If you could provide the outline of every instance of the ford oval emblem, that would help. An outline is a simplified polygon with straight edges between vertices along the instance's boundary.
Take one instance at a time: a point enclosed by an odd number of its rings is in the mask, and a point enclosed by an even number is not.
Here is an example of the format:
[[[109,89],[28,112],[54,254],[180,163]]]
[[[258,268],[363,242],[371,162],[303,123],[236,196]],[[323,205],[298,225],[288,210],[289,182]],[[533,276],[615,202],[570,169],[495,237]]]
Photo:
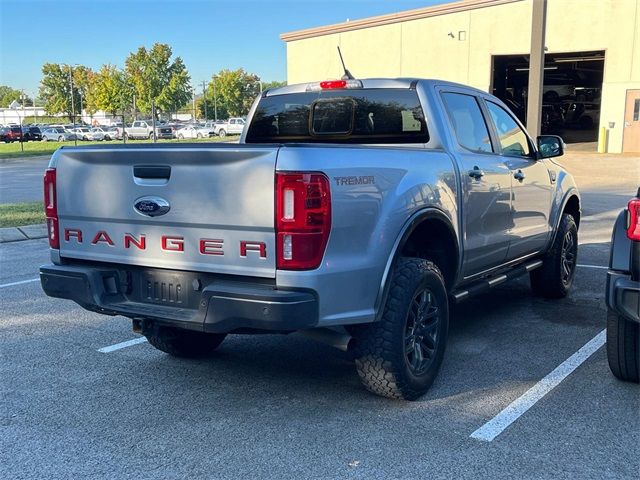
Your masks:
[[[160,197],[152,196],[146,196],[137,199],[134,204],[134,209],[139,213],[146,216],[153,217],[164,215],[170,210],[170,205],[166,200]]]

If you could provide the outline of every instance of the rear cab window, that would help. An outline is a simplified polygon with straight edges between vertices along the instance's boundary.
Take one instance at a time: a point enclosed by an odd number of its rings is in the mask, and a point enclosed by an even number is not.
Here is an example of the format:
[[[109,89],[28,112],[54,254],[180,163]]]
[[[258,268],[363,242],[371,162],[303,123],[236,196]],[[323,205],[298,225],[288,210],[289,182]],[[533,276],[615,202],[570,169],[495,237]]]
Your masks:
[[[403,89],[387,88],[371,89],[338,89],[267,96],[260,101],[249,126],[246,137],[246,143],[283,143],[287,142],[388,144],[403,143],[428,143],[429,137],[425,117],[416,90],[407,88]]]

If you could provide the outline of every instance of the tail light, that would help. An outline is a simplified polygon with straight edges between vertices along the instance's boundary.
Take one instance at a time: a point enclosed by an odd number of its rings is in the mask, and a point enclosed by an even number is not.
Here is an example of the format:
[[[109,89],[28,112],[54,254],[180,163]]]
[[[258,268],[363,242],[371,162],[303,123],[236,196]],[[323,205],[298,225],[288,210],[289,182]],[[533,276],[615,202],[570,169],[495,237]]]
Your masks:
[[[276,204],[275,211],[277,268],[287,270],[308,270],[317,268],[321,263],[327,243],[331,226],[331,213],[329,180],[323,173],[276,173]]]
[[[629,239],[636,241],[640,241],[640,198],[636,198],[629,201],[628,206],[628,220],[627,235]]]
[[[44,208],[47,225],[49,242],[50,248],[59,249],[59,227],[57,207],[56,178],[56,169],[46,169],[44,177]]]

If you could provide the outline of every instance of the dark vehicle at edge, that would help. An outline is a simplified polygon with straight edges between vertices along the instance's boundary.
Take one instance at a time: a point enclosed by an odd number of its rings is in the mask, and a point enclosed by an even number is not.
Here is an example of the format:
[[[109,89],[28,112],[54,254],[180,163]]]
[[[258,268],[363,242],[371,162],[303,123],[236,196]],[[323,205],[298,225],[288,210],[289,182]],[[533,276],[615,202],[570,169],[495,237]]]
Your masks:
[[[611,371],[619,379],[638,383],[640,379],[640,214],[640,187],[635,198],[630,200],[627,207],[618,216],[615,223],[612,236],[609,269],[607,273],[606,288],[607,320],[607,356]]]

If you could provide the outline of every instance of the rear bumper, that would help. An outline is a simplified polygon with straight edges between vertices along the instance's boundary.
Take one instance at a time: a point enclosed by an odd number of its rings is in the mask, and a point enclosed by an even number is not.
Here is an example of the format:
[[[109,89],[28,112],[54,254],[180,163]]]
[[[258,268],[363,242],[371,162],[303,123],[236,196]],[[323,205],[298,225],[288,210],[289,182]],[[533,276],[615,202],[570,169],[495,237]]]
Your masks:
[[[270,285],[232,280],[226,276],[199,278],[196,272],[176,272],[185,275],[184,289],[192,288],[189,293],[191,300],[188,305],[175,305],[159,302],[149,303],[139,301],[140,294],[135,294],[130,271],[115,266],[95,267],[71,265],[50,265],[40,267],[40,277],[43,290],[48,296],[72,300],[86,309],[109,315],[121,315],[137,320],[150,320],[180,328],[219,333],[247,330],[258,330],[286,332],[315,327],[318,322],[318,300],[312,291],[278,290]]]
[[[607,274],[606,289],[606,302],[609,309],[630,320],[639,323],[640,321],[640,282],[632,280],[629,274],[609,270]]]

